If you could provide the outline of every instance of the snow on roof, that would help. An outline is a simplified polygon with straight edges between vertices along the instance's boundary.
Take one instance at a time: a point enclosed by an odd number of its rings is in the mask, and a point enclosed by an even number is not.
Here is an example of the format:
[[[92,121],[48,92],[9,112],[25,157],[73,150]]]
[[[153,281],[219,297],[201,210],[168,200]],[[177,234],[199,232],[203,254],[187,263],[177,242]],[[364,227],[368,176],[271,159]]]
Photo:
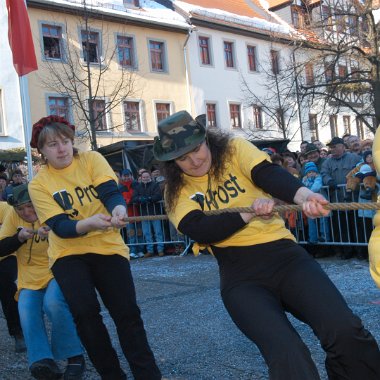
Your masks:
[[[228,22],[261,30],[266,31],[274,32],[287,35],[295,34],[295,30],[288,24],[273,13],[266,10],[269,19],[272,19],[272,21],[264,19],[264,17],[249,17],[229,12],[222,9],[206,8],[193,4],[197,2],[192,0],[192,4],[183,1],[173,0],[173,2],[177,7],[182,9],[190,14],[202,16],[212,19],[221,21]],[[260,5],[265,9],[268,5],[263,1],[259,0]]]
[[[176,12],[154,1],[148,0],[140,0],[140,7],[138,8],[124,6],[123,0],[86,0],[86,5],[88,8],[95,9],[102,12],[104,14],[108,14],[127,17],[128,18],[151,23],[168,25],[185,29],[189,29],[191,28],[184,18]],[[73,8],[83,8],[83,0],[34,0],[41,3],[63,5]]]

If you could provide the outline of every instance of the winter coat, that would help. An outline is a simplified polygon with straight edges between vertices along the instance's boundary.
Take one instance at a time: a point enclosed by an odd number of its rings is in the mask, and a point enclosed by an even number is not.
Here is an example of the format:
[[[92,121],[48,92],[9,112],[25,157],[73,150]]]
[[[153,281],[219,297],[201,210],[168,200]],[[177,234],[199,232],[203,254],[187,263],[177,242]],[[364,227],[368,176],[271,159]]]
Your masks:
[[[162,214],[162,202],[159,202],[163,199],[162,194],[159,184],[156,182],[152,181],[147,183],[139,182],[134,190],[132,198],[132,202],[140,205],[141,215],[158,215]]]

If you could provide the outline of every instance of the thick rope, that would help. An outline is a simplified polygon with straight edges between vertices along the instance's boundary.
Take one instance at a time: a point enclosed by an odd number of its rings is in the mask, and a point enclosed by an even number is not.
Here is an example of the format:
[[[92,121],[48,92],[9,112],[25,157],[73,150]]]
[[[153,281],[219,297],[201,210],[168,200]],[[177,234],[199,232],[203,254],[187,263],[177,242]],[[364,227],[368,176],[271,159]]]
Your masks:
[[[352,202],[350,203],[330,203],[324,206],[325,209],[330,210],[346,211],[353,210],[380,210],[380,203],[372,202],[364,203]],[[214,210],[204,211],[205,215],[218,215],[224,213],[254,213],[251,207],[237,207],[235,208],[230,208]],[[149,215],[147,216],[137,216],[129,217],[125,220],[130,223],[151,220],[164,220],[168,219],[167,215]],[[273,211],[274,212],[282,213],[288,211],[302,211],[302,205],[288,204],[286,205],[280,205],[274,206]]]

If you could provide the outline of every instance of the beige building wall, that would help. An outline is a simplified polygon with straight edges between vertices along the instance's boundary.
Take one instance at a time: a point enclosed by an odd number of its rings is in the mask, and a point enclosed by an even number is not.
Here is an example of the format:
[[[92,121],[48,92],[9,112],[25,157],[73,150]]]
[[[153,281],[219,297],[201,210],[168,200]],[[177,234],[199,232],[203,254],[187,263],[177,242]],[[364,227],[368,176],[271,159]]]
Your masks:
[[[90,24],[91,29],[99,31],[102,36],[101,46],[102,50],[101,54],[107,62],[112,54],[115,54],[110,63],[109,68],[103,76],[99,90],[99,97],[109,101],[112,93],[121,77],[123,71],[118,63],[117,51],[115,52],[117,34],[134,36],[135,40],[135,45],[137,57],[137,70],[126,72],[130,79],[125,81],[127,86],[133,80],[133,87],[126,100],[140,102],[141,129],[142,133],[129,134],[125,130],[123,104],[117,104],[107,116],[107,127],[114,128],[106,133],[102,132],[97,135],[98,147],[123,140],[151,140],[157,133],[156,103],[170,103],[170,114],[182,109],[188,109],[189,104],[184,57],[184,46],[187,36],[187,31],[174,28],[169,31],[158,28],[153,28],[148,25],[131,25],[127,23],[91,19]],[[79,16],[65,13],[28,7],[39,70],[29,75],[29,87],[31,107],[32,123],[49,113],[48,96],[54,96],[55,90],[46,88],[45,82],[52,78],[51,70],[63,70],[64,65],[61,61],[56,62],[44,59],[42,37],[41,24],[61,25],[63,32],[64,43],[72,49],[75,54],[82,56],[80,60],[75,59],[76,65],[85,65],[83,58],[80,36],[80,31],[84,21]],[[166,72],[159,73],[151,71],[148,43],[150,39],[164,42],[166,49],[167,68]],[[71,121],[78,127],[84,127],[72,106]],[[93,65],[92,74],[95,78],[99,68]],[[83,97],[87,96],[85,90]],[[79,66],[77,72],[81,72]],[[83,142],[77,141],[83,146]]]

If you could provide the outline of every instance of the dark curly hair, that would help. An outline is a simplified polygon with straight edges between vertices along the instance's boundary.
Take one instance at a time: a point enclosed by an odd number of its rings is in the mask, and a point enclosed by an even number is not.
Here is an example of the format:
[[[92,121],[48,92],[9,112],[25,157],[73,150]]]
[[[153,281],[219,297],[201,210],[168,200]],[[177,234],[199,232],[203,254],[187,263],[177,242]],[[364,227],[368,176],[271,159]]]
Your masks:
[[[213,131],[207,130],[206,138],[206,142],[210,150],[212,163],[209,173],[212,180],[218,180],[222,178],[225,171],[226,165],[228,158],[233,153],[233,149],[230,143],[230,134],[218,131]],[[172,212],[176,206],[180,192],[184,185],[184,179],[183,172],[175,162],[173,159],[172,161],[161,162],[160,168],[165,178],[165,207],[168,212]]]

